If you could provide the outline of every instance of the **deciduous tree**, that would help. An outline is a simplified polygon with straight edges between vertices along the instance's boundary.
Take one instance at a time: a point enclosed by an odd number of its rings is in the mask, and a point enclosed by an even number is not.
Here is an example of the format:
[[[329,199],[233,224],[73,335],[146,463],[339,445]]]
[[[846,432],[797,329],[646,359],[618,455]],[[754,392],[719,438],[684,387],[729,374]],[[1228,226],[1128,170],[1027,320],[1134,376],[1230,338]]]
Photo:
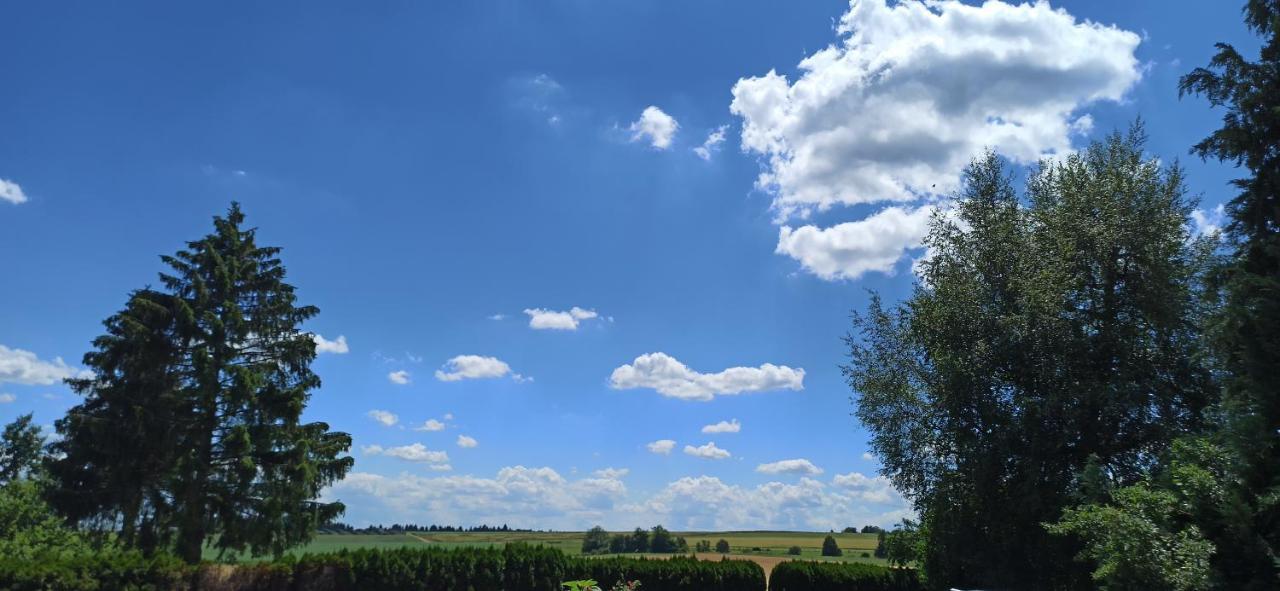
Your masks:
[[[876,297],[849,339],[851,361],[844,371],[855,394],[856,414],[871,433],[873,451],[883,460],[883,472],[912,501],[922,519],[923,565],[931,582],[966,587],[1069,588],[1090,586],[1087,568],[1075,562],[1076,541],[1051,535],[1041,525],[1058,519],[1064,507],[1074,504],[1073,486],[1092,456],[1123,486],[1140,481],[1175,437],[1203,426],[1202,412],[1217,396],[1201,338],[1207,313],[1203,285],[1212,244],[1188,235],[1190,201],[1185,195],[1181,170],[1145,156],[1141,125],[1124,134],[1114,134],[1077,154],[1041,165],[1028,179],[1025,197],[1019,197],[1001,160],[990,154],[970,165],[954,208],[942,208],[933,221],[916,289],[904,304],[888,308]]]

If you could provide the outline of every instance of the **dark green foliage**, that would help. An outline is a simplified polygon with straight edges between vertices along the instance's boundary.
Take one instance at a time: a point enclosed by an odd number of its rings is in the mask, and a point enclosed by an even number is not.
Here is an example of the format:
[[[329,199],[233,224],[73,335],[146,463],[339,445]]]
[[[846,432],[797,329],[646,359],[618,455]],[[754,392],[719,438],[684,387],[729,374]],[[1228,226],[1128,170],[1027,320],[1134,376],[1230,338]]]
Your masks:
[[[147,557],[136,551],[103,551],[79,556],[74,559],[23,560],[10,557],[0,557],[0,589],[11,591],[111,591],[115,590],[162,591],[181,589],[192,579],[193,570],[173,556],[162,555]]]
[[[713,591],[762,590],[766,587],[764,573],[760,566],[750,561],[736,560],[709,561],[677,556],[669,559],[621,558],[593,559],[578,559],[572,568],[586,569],[582,576],[599,581],[601,588],[610,588],[619,581],[639,580],[642,584],[641,589],[647,591]]]
[[[870,525],[866,525],[861,528],[860,533],[866,534],[869,533],[874,533],[878,534],[884,531],[884,529],[878,526]],[[851,530],[853,528],[846,528]],[[854,533],[852,532],[846,532],[849,533]]]
[[[716,542],[715,547],[715,551],[721,553],[726,553],[730,552],[730,545],[728,541],[723,539],[721,539]]]
[[[1280,587],[1280,306],[1280,149],[1280,13],[1280,4],[1274,0],[1249,0],[1244,7],[1245,24],[1264,40],[1258,61],[1249,61],[1233,47],[1223,43],[1207,68],[1198,68],[1180,80],[1181,93],[1203,95],[1214,107],[1226,107],[1222,126],[1192,149],[1200,156],[1234,163],[1249,174],[1232,182],[1240,192],[1228,203],[1226,233],[1233,257],[1220,276],[1224,308],[1211,333],[1224,372],[1221,439],[1231,454],[1236,476],[1229,492],[1230,502],[1208,509],[1198,518],[1206,535],[1218,548],[1212,562],[1218,586],[1233,589],[1274,589]]]
[[[798,546],[791,546],[786,553],[789,555],[798,556],[802,554],[802,549]]]
[[[1001,161],[991,154],[969,166],[955,210],[935,218],[926,242],[933,255],[921,264],[921,280],[908,302],[888,310],[876,298],[848,341],[852,360],[844,371],[857,397],[857,416],[872,434],[872,451],[882,459],[885,474],[913,502],[922,520],[923,566],[931,583],[967,588],[1079,588],[1091,585],[1087,567],[1076,562],[1077,541],[1050,535],[1040,524],[1058,519],[1063,509],[1077,502],[1073,488],[1092,456],[1122,485],[1139,481],[1175,437],[1204,427],[1202,413],[1217,397],[1201,336],[1208,312],[1202,296],[1211,243],[1188,239],[1189,210],[1180,172],[1143,155],[1144,136],[1138,124],[1128,135],[1115,134],[1056,164],[1044,164],[1029,177],[1025,199],[1019,198]]]
[[[614,554],[625,553],[629,551],[630,537],[624,534],[615,534],[609,538],[609,552]]]
[[[769,591],[924,591],[914,569],[892,569],[874,565],[851,563],[798,561],[781,562],[770,572]]]
[[[699,561],[682,556],[669,560],[571,557],[553,548],[515,544],[500,548],[412,548],[346,551],[244,566],[214,565],[189,566],[166,554],[148,558],[136,552],[104,552],[72,560],[22,560],[0,557],[0,589],[41,590],[187,589],[194,591],[209,588],[255,591],[326,588],[338,591],[399,591],[411,589],[429,589],[433,591],[559,591],[563,580],[592,579],[607,590],[620,581],[642,581],[641,589],[659,591],[748,591],[765,589],[764,571],[750,561]]]
[[[712,543],[708,540],[700,540],[695,545],[695,552],[712,552]]]
[[[40,434],[40,428],[33,424],[33,415],[29,413],[18,417],[5,426],[0,438],[0,485],[21,478],[29,477],[35,471],[39,469],[43,455],[44,441]]]
[[[833,536],[827,535],[823,541],[821,549],[821,556],[827,556],[837,557],[844,555]]]
[[[610,541],[609,534],[601,526],[595,526],[586,532],[581,547],[581,553],[587,555],[607,553],[610,549]]]
[[[584,538],[582,549],[582,554],[627,553],[686,553],[690,550],[687,541],[683,538],[676,538],[669,530],[658,524],[650,532],[637,527],[631,534],[615,534],[611,536],[598,526],[589,530]]]
[[[275,555],[309,538],[316,527],[342,514],[342,504],[315,502],[321,489],[341,478],[352,465],[347,434],[331,432],[325,423],[302,423],[299,417],[319,379],[308,367],[316,354],[313,338],[300,325],[318,312],[313,306],[299,306],[275,247],[258,247],[254,230],[240,227],[245,217],[234,203],[226,216],[214,219],[215,231],[172,256],[161,257],[171,271],[160,276],[163,290],[143,289],[132,294],[123,310],[105,321],[106,330],[83,360],[95,376],[68,381],[86,399],[56,424],[64,439],[51,446],[62,457],[49,465],[56,486],[50,497],[59,511],[78,524],[118,526],[121,541],[149,552],[172,546],[188,562],[198,561],[207,538],[220,550]]]
[[[676,539],[670,532],[660,525],[654,527],[650,533],[648,551],[655,553],[673,553],[677,552],[679,548]]]
[[[636,528],[629,538],[627,544],[627,552],[640,553],[649,551],[649,532],[641,528]]]
[[[883,547],[883,557],[887,559],[892,566],[902,567],[912,565],[919,559],[920,551],[922,544],[921,533],[918,527],[914,522],[905,519],[892,531],[887,533],[880,543]]]
[[[90,545],[79,532],[67,527],[42,498],[39,483],[24,479],[11,481],[0,487],[0,558],[24,561],[52,560],[70,558],[88,553]]]
[[[887,532],[881,530],[877,535],[877,545],[874,551],[874,557],[884,559],[887,555]]]

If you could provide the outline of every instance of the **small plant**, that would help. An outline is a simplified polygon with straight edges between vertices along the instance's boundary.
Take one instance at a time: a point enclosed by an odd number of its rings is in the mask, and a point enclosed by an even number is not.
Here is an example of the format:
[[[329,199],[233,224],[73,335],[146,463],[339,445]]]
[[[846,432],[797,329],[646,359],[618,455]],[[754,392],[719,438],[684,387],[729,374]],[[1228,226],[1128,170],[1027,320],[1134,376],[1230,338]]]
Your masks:
[[[602,591],[596,580],[589,579],[579,580],[562,582],[561,585],[568,591]],[[640,588],[641,584],[639,580],[628,581],[620,580],[612,587],[610,591],[636,591]]]
[[[871,558],[870,553],[866,552],[862,552],[860,556],[862,557],[860,558]]]
[[[586,579],[588,580],[579,580],[562,582],[561,585],[567,589],[567,591],[602,591],[595,580]]]
[[[787,552],[789,555],[798,556],[802,554],[802,549],[798,546],[791,546]]]
[[[716,542],[715,547],[715,551],[719,553],[725,554],[730,552],[730,545],[728,541],[724,539],[721,539]]]

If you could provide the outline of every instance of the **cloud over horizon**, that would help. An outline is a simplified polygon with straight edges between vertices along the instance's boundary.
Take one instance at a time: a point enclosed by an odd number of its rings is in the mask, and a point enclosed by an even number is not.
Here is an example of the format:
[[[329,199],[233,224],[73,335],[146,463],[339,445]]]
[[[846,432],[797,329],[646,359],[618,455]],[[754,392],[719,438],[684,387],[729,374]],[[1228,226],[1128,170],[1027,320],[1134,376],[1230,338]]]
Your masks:
[[[610,376],[609,384],[611,388],[620,390],[642,388],[650,388],[665,396],[687,400],[710,401],[718,395],[728,395],[786,389],[796,391],[803,389],[804,369],[781,366],[765,363],[758,367],[733,367],[711,374],[697,372],[665,353],[657,352],[639,356],[630,364],[625,364],[615,369]]]
[[[920,245],[919,213],[931,201],[957,190],[962,169],[986,148],[1020,165],[1072,152],[1075,139],[1092,129],[1092,117],[1082,110],[1096,102],[1121,102],[1142,76],[1143,69],[1134,53],[1142,38],[1136,33],[1076,18],[1064,10],[1039,2],[1013,5],[994,0],[975,6],[952,0],[887,4],[884,0],[852,1],[836,27],[837,42],[800,60],[795,80],[774,70],[735,82],[730,111],[742,119],[741,149],[762,159],[756,186],[770,194],[776,223],[781,224],[835,207],[890,202],[917,204],[890,214],[883,211],[853,223],[825,229],[810,225],[782,230],[776,252],[799,260],[805,269],[824,279],[855,278],[868,271],[887,272],[907,249]]]

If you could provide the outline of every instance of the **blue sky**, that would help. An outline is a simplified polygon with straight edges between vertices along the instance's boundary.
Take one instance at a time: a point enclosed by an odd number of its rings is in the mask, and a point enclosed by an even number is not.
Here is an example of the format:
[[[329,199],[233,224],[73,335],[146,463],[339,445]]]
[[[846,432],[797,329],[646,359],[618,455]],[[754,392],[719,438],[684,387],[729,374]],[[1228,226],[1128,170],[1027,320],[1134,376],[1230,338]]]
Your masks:
[[[1233,170],[1187,156],[1187,148],[1217,126],[1220,116],[1198,98],[1177,99],[1177,77],[1208,60],[1218,40],[1255,52],[1235,2],[1056,2],[1049,5],[722,1],[684,2],[555,0],[549,2],[105,4],[5,3],[0,120],[0,421],[30,411],[47,426],[76,401],[61,383],[129,291],[155,282],[159,258],[210,229],[210,218],[238,199],[264,243],[278,245],[301,299],[322,309],[307,327],[331,343],[313,365],[323,382],[306,413],[354,436],[355,472],[326,495],[348,502],[347,522],[478,523],[564,528],[666,525],[676,529],[824,529],[896,521],[910,511],[877,471],[839,371],[850,311],[864,308],[870,290],[895,301],[907,293],[927,213],[944,206],[961,164],[986,145],[1019,165],[1063,154],[1142,115],[1154,156],[1183,162],[1210,226]]]

